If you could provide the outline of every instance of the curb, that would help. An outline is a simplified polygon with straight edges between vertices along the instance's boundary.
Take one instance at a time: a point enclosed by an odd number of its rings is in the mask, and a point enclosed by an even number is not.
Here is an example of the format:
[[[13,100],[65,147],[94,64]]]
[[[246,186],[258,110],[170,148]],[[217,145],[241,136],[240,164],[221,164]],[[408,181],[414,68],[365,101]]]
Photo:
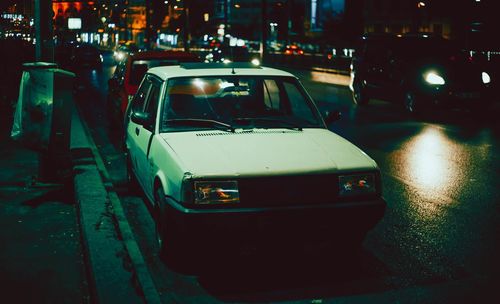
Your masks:
[[[71,136],[71,150],[73,162],[75,198],[77,204],[82,240],[89,279],[92,302],[99,303],[161,303],[160,297],[130,227],[117,194],[111,190],[112,186],[109,182],[105,182],[109,176],[102,160],[84,122],[80,118],[76,105],[73,110]]]

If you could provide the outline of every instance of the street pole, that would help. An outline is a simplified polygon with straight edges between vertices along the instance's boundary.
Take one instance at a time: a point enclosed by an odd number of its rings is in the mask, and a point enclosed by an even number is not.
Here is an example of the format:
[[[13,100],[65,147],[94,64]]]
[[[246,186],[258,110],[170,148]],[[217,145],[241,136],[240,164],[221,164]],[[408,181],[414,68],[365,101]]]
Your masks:
[[[145,39],[146,45],[148,49],[151,47],[151,11],[151,0],[145,0],[146,8],[146,20]]]
[[[38,61],[54,62],[54,52],[53,29],[53,23],[52,19],[53,15],[52,6],[52,0],[34,0],[35,18],[35,37],[36,41],[35,48],[35,60]]]
[[[185,51],[189,51],[190,47],[190,33],[189,14],[189,0],[184,0],[184,28],[183,32],[184,48]]]
[[[267,6],[267,1],[265,0],[261,0],[261,14],[262,20],[261,41],[260,49],[261,57],[261,61],[265,60],[264,59],[267,55],[267,49],[268,31],[268,27]]]

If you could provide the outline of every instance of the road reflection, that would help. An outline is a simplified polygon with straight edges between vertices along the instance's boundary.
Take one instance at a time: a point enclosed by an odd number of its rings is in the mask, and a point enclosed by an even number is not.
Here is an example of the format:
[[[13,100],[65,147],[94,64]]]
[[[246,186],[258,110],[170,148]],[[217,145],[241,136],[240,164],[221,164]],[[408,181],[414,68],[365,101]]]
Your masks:
[[[311,80],[315,82],[318,82],[331,84],[344,86],[348,86],[350,81],[350,76],[346,75],[329,73],[313,71],[311,71],[310,76]]]
[[[410,181],[413,186],[417,188],[419,196],[427,200],[436,200],[442,203],[448,204],[453,202],[452,196],[460,187],[463,183],[463,175],[460,169],[460,164],[464,161],[465,153],[464,148],[457,144],[445,135],[442,129],[430,126],[425,126],[420,133],[402,145],[402,149],[404,153],[402,156],[403,165],[401,174],[404,179]],[[433,204],[426,204],[426,209],[435,208],[436,213],[439,209]]]

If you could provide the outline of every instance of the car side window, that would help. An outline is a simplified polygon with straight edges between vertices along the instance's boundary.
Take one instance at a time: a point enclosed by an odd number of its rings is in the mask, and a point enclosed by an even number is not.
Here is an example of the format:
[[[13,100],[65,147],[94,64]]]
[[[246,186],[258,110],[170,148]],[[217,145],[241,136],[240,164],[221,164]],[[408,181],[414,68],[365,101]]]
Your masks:
[[[265,81],[264,79],[264,102],[267,108],[277,110],[281,109],[280,108],[280,91],[278,86],[275,80],[266,79]]]
[[[144,110],[144,107],[147,95],[152,85],[151,79],[147,78],[143,80],[143,82],[138,91],[132,100],[131,105],[131,111],[134,112],[139,112]]]
[[[160,96],[161,84],[162,83],[157,80],[153,80],[151,83],[151,88],[149,93],[144,111],[150,115],[150,119],[151,123],[149,125],[145,126],[148,130],[153,131],[155,126],[156,118],[158,110],[159,98]]]

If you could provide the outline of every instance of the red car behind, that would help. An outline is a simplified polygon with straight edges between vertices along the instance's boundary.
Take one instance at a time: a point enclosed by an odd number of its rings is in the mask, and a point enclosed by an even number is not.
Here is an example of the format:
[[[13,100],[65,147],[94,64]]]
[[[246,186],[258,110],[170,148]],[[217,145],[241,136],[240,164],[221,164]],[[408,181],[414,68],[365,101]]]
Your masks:
[[[111,125],[114,127],[122,128],[124,114],[128,105],[129,101],[135,94],[141,81],[147,70],[153,67],[160,66],[177,65],[183,62],[201,62],[199,56],[193,53],[180,51],[145,51],[131,54],[124,60],[118,64],[112,77],[108,82],[107,110]]]

